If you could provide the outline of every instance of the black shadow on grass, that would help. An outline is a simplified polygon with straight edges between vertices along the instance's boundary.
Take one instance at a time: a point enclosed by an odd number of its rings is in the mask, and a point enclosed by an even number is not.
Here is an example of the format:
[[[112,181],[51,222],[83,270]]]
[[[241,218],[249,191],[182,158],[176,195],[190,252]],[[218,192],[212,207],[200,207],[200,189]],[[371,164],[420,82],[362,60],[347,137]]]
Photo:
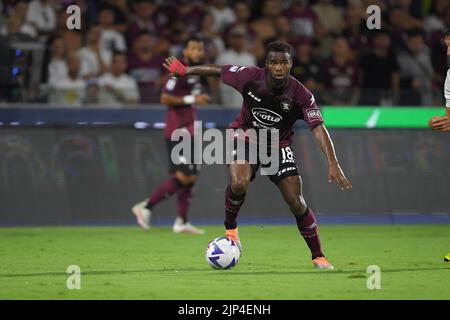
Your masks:
[[[171,274],[179,272],[203,272],[202,276],[206,275],[215,276],[219,273],[222,274],[238,276],[249,275],[255,276],[259,275],[263,276],[270,275],[293,275],[312,274],[319,275],[317,274],[328,275],[351,274],[366,274],[366,270],[343,270],[339,269],[332,271],[321,270],[303,271],[302,270],[296,271],[280,271],[272,270],[239,271],[239,269],[231,270],[217,270],[217,273],[211,272],[215,270],[207,268],[179,268],[175,269],[156,269],[134,270],[109,270],[89,271],[81,272],[81,275],[98,275],[131,274],[135,273],[152,274]],[[59,272],[42,272],[40,273],[5,274],[0,274],[0,278],[38,277],[43,276],[67,276],[67,273]],[[436,267],[434,268],[414,268],[392,269],[381,269],[382,273],[411,272],[423,271],[450,270],[450,267]]]

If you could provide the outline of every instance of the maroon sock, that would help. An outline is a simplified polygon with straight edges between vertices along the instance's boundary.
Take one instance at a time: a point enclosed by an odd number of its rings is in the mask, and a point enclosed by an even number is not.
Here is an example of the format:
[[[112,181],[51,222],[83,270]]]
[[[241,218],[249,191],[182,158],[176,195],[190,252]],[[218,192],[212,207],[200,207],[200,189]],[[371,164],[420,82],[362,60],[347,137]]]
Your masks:
[[[191,183],[191,185],[185,186],[181,188],[177,191],[177,216],[182,218],[185,224],[188,220],[187,216],[192,196],[192,192],[193,186]]]
[[[305,240],[310,250],[312,255],[312,259],[319,257],[323,257],[324,255],[322,251],[321,245],[316,218],[313,211],[308,207],[306,213],[300,217],[296,217],[298,229]]]
[[[167,198],[176,192],[180,187],[180,185],[178,181],[175,177],[176,176],[171,175],[168,179],[161,184],[152,194],[149,199],[149,201],[146,207],[150,209],[160,202],[161,201]]]
[[[225,219],[224,223],[226,229],[234,229],[238,226],[236,221],[239,210],[245,200],[245,194],[241,195],[236,195],[232,192],[230,184],[228,186],[225,193]]]

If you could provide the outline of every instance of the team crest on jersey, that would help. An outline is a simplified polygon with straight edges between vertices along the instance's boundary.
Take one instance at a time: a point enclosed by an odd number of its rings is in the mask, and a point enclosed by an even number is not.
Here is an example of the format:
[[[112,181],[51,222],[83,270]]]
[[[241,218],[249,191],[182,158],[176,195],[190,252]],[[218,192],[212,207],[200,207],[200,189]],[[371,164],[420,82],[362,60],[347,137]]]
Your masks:
[[[282,101],[281,103],[281,107],[282,111],[287,112],[289,112],[291,108],[291,103],[288,101]]]

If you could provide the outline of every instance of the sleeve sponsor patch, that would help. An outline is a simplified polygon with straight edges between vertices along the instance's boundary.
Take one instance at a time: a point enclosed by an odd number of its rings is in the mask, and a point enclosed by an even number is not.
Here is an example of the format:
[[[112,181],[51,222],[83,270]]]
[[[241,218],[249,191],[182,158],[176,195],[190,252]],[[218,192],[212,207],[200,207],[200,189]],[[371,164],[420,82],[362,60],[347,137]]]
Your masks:
[[[307,115],[309,119],[321,119],[322,117],[320,110],[316,109],[312,109],[307,111]]]

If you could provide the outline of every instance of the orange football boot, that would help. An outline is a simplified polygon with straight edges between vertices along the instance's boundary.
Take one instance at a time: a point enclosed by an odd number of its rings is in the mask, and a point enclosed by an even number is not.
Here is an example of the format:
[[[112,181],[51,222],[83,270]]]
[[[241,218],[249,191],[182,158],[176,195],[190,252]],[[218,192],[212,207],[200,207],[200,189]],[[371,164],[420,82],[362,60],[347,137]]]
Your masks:
[[[238,228],[234,228],[236,229],[227,229],[225,233],[226,237],[231,240],[235,242],[239,249],[242,256],[242,246],[240,241],[238,232]]]
[[[316,269],[324,269],[333,270],[334,268],[328,261],[325,257],[318,257],[311,261]]]

